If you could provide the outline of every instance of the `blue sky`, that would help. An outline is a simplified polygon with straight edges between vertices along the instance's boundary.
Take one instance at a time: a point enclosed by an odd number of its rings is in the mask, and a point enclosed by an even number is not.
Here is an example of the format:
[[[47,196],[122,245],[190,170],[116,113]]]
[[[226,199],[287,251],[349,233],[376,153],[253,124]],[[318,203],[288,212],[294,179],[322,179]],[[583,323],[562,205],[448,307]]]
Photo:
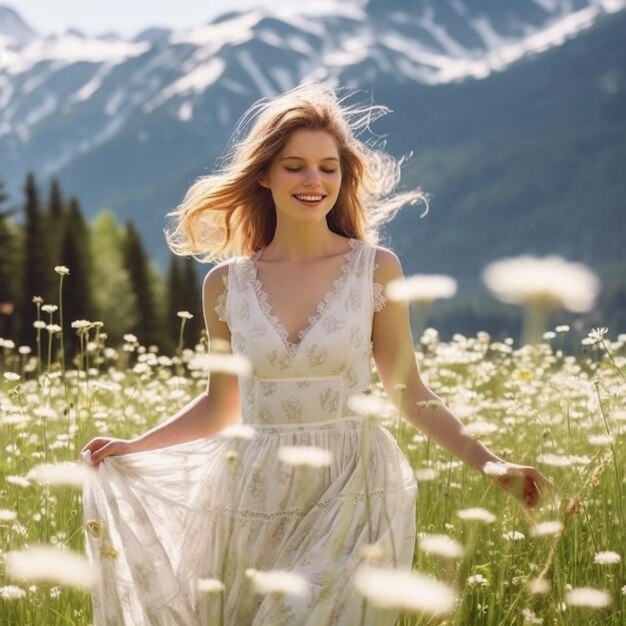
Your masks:
[[[132,36],[149,26],[164,26],[176,29],[186,28],[203,23],[220,14],[233,10],[264,6],[295,5],[299,0],[104,0],[0,0],[1,3],[14,9],[39,33],[46,34],[74,27],[90,35],[113,31],[125,36]]]

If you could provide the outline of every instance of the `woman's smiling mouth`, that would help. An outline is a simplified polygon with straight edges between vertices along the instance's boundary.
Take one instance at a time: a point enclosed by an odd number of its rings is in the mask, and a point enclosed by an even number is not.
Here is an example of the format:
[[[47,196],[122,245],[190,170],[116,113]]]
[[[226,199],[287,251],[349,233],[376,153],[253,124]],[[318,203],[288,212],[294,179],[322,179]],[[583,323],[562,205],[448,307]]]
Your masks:
[[[320,202],[326,197],[321,194],[295,194],[292,196],[301,202],[309,204],[315,204]]]

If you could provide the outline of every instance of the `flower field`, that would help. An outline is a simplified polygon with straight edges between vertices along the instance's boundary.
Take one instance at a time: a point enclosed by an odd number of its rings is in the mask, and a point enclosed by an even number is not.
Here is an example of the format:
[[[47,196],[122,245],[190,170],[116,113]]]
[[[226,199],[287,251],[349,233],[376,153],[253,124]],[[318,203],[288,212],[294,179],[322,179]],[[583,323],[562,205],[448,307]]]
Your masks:
[[[623,497],[626,490],[626,334],[611,339],[604,329],[595,330],[581,344],[566,327],[534,344],[516,348],[511,341],[495,341],[485,333],[441,342],[435,330],[426,329],[416,350],[423,377],[462,421],[466,429],[507,460],[536,466],[554,484],[537,510],[527,511],[489,479],[462,465],[392,413],[380,417],[408,456],[419,483],[417,518],[418,532],[413,574],[376,570],[376,553],[362,555],[371,565],[358,578],[356,591],[374,605],[402,608],[398,625],[503,626],[534,624],[620,626],[626,622],[626,505]],[[131,335],[120,349],[109,348],[97,324],[75,324],[78,357],[62,366],[59,357],[47,357],[59,331],[42,328],[38,355],[0,339],[0,625],[90,625],[89,572],[80,556],[85,551],[80,489],[87,467],[73,465],[83,444],[99,433],[129,438],[167,417],[206,387],[206,372],[202,346],[170,358],[138,344]],[[382,389],[373,371],[372,396],[382,396]],[[220,582],[203,581],[206,590],[219,593]],[[563,344],[581,346],[570,356]]]

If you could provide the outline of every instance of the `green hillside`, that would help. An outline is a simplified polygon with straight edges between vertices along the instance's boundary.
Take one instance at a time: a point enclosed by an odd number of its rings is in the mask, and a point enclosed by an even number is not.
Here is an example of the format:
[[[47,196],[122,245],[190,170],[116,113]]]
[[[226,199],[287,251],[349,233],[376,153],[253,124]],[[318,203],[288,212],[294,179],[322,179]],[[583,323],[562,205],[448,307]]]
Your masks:
[[[387,118],[388,146],[397,153],[415,151],[402,177],[406,185],[421,185],[431,198],[431,213],[421,221],[414,210],[405,208],[389,226],[387,241],[400,252],[407,272],[449,273],[460,279],[460,293],[455,302],[454,326],[468,322],[470,300],[487,316],[500,317],[508,309],[490,304],[478,278],[482,269],[490,260],[526,253],[541,255],[555,254],[586,263],[602,277],[604,286],[600,321],[626,329],[626,310],[618,305],[626,292],[626,259],[623,234],[626,228],[626,39],[626,15],[618,15],[560,47],[483,81],[424,88],[418,96],[391,90],[395,113]],[[398,124],[411,130],[398,134]]]

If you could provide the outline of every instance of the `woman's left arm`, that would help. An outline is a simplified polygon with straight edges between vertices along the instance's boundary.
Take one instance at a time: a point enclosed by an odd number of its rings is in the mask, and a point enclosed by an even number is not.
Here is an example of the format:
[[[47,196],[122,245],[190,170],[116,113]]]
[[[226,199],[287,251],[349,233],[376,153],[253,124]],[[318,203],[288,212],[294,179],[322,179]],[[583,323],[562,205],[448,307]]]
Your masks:
[[[464,433],[462,425],[441,400],[422,380],[416,361],[409,316],[409,309],[407,303],[387,300],[383,308],[374,314],[372,337],[374,358],[380,378],[388,395],[402,412],[406,419],[421,430],[432,440],[467,464],[483,473],[486,463],[499,463],[506,472],[503,476],[488,475],[502,487],[518,498],[529,508],[538,505],[542,489],[550,483],[535,468],[506,462],[481,443]],[[400,262],[394,252],[378,247],[376,255],[377,267],[374,280],[385,287],[391,280],[402,278],[403,274]],[[402,402],[400,407],[398,385],[403,389],[401,394]]]

